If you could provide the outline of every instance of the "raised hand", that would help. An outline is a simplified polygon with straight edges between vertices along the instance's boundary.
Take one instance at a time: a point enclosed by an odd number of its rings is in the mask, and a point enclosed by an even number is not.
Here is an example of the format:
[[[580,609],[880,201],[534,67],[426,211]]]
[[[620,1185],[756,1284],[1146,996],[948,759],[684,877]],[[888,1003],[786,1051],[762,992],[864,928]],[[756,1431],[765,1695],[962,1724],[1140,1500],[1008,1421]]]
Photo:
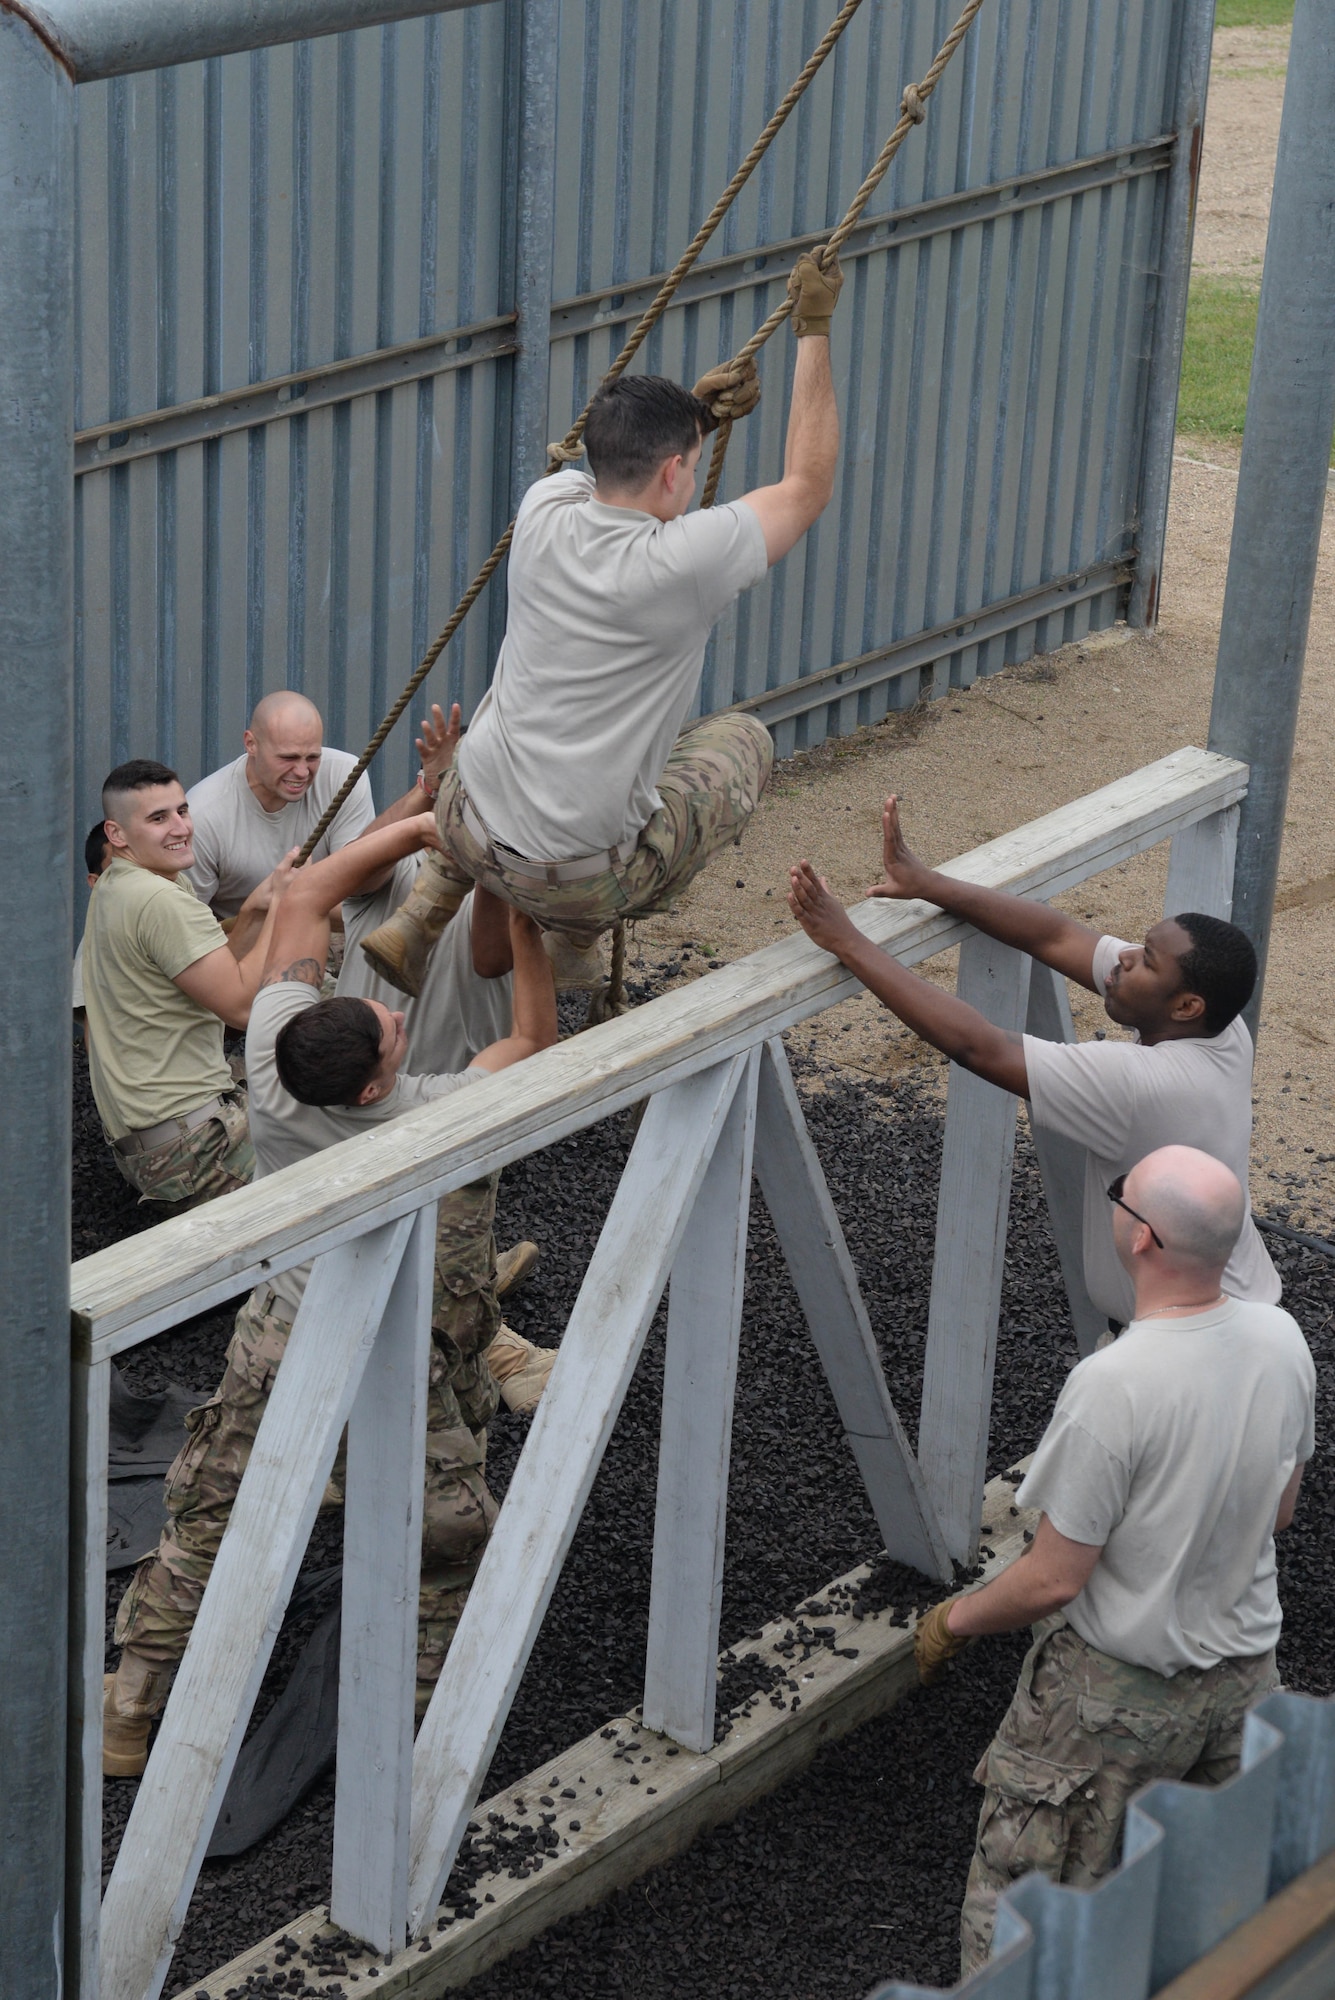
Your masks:
[[[431,716],[422,720],[422,735],[415,739],[424,778],[432,792],[438,789],[442,775],[451,768],[461,733],[461,708],[456,702],[451,708],[448,725],[439,704],[432,704]]]
[[[850,944],[862,941],[862,935],[850,919],[844,907],[832,893],[825,878],[817,877],[809,862],[803,860],[790,869],[790,889],[787,899],[790,910],[808,936],[822,948],[839,957]]]
[[[869,888],[869,896],[893,899],[911,899],[921,896],[923,879],[928,872],[921,860],[905,843],[902,833],[896,795],[890,795],[885,801],[882,818],[883,840],[883,880]]]
[[[696,383],[692,392],[706,407],[709,413],[708,421],[702,428],[705,434],[712,432],[723,420],[736,421],[750,413],[759,403],[761,391],[755,360],[749,356],[745,361],[731,360],[708,370]]]

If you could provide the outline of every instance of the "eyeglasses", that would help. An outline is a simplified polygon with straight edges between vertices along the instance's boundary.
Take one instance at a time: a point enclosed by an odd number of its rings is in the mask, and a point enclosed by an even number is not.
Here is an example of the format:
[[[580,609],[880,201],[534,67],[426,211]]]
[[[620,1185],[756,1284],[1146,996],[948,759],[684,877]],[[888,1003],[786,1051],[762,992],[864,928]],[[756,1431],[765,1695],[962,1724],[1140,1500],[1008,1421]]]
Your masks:
[[[1160,1250],[1165,1250],[1165,1244],[1146,1218],[1127,1204],[1122,1197],[1127,1175],[1121,1174],[1106,1188],[1106,1194],[1111,1201],[1149,1229],[1153,1241]]]

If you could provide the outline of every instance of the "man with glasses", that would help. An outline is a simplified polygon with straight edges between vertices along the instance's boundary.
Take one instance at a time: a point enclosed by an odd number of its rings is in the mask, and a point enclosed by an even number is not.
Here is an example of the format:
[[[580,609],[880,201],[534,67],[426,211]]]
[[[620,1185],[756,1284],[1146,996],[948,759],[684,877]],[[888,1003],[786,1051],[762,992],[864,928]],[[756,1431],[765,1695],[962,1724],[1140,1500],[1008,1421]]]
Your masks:
[[[1217,1786],[1238,1771],[1246,1709],[1278,1685],[1274,1650],[1281,1626],[1274,1538],[1292,1519],[1305,1463],[1313,1453],[1315,1367],[1300,1328],[1283,1309],[1229,1297],[1223,1278],[1245,1214],[1245,1194],[1234,1173],[1198,1149],[1170,1145],[1155,1151],[1104,1191],[1115,1247],[1134,1293],[1134,1317],[1119,1341],[1080,1362],[1067,1379],[1016,1499],[1040,1514],[1033,1541],[1022,1557],[988,1585],[934,1606],[919,1624],[914,1645],[923,1684],[939,1681],[948,1660],[979,1636],[1036,1626],[1013,1702],[974,1776],[986,1789],[962,1915],[962,1967],[966,1976],[989,1955],[997,1895],[1033,1869],[1070,1886],[1090,1887],[1116,1866],[1126,1805],[1137,1789],[1161,1777]]]
[[[790,871],[790,907],[811,939],[836,956],[913,1031],[963,1067],[1028,1100],[1033,1124],[1058,1132],[1086,1149],[1082,1262],[1088,1293],[1116,1331],[1130,1319],[1134,1304],[1131,1280],[1117,1258],[1105,1189],[1153,1150],[1176,1142],[1196,1147],[1228,1166],[1245,1192],[1240,1228],[1224,1270],[1224,1289],[1235,1298],[1275,1303],[1281,1284],[1250,1215],[1247,1190],[1251,1129],[1252,1039],[1241,1017],[1258,976],[1255,950],[1241,929],[1211,916],[1188,912],[1160,921],[1138,946],[1098,932],[1043,903],[986,888],[927,868],[902,840],[896,799],[889,798],[883,813],[884,878],[870,895],[929,902],[1102,996],[1108,1017],[1136,1038],[1068,1044],[999,1029],[972,1007],[904,968],[863,935],[805,860]]]

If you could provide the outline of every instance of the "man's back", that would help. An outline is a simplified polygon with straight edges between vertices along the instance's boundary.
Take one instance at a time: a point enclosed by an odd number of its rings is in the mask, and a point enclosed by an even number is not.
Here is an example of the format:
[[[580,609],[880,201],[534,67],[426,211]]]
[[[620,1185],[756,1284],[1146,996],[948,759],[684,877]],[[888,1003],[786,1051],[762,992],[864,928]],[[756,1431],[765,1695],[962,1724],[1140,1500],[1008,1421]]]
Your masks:
[[[1135,1320],[1112,1346],[1085,1359],[1069,1376],[1023,1487],[1020,1504],[1041,1508],[1061,1535],[1103,1551],[1085,1587],[1066,1607],[1066,1619],[1089,1645],[1165,1675],[1232,1657],[1260,1655],[1275,1645],[1280,1623],[1272,1533],[1280,1498],[1294,1467],[1312,1456],[1314,1369],[1305,1340],[1292,1317],[1277,1307],[1228,1299],[1202,1313]]]
[[[180,876],[173,881],[118,858],[99,880],[91,897],[83,947],[84,1002],[90,1027],[90,1080],[103,1124],[111,1140],[182,1114],[232,1088],[233,1079],[223,1055],[223,1026],[220,1018],[176,987],[175,976],[226,943],[217,923]]]
[[[523,498],[510,560],[506,633],[493,682],[457,754],[461,782],[491,832],[520,854],[542,860],[563,860],[597,852],[633,838],[659,805],[656,782],[692,706],[710,629],[729,604],[767,571],[764,535],[757,515],[743,502],[667,520],[597,500],[588,474],[569,470],[539,482]]]

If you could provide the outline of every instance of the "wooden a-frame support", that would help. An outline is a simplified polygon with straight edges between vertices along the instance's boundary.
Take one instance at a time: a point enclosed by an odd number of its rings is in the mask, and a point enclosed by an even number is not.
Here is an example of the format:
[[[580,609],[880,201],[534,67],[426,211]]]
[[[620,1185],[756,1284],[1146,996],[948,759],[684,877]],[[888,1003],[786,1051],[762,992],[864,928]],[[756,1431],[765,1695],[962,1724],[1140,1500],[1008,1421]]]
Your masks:
[[[81,1986],[105,2000],[157,2000],[344,1423],[350,1423],[348,1534],[331,1918],[386,1951],[429,1925],[663,1290],[672,1275],[644,1719],[693,1750],[712,1744],[729,1450],[751,1175],[759,1180],[889,1554],[941,1579],[974,1554],[983,1483],[1014,1134],[1014,1100],[952,1069],[920,1433],[921,1470],[894,1412],[843,1237],[779,1042],[773,1038],[661,1089],[652,1099],[579,1295],[555,1367],[415,1750],[411,1720],[434,1201],[319,1255],[101,1910],[101,1988],[93,1897],[71,1918],[83,1934]],[[971,933],[961,946],[960,991],[998,1024],[1064,1040],[1072,1035],[1063,982],[1010,949]],[[1180,831],[1173,842],[1166,907],[1228,915],[1238,808],[1229,805]],[[90,1865],[97,1835],[101,1566],[93,1563],[76,1610],[86,1671],[71,1730],[83,1747],[84,1789],[72,1836]],[[1101,1328],[1083,1284],[1075,1152],[1040,1134],[1038,1149],[1079,1345],[1085,1352]],[[91,1549],[102,1541],[106,1357],[85,1361],[83,1528]]]

